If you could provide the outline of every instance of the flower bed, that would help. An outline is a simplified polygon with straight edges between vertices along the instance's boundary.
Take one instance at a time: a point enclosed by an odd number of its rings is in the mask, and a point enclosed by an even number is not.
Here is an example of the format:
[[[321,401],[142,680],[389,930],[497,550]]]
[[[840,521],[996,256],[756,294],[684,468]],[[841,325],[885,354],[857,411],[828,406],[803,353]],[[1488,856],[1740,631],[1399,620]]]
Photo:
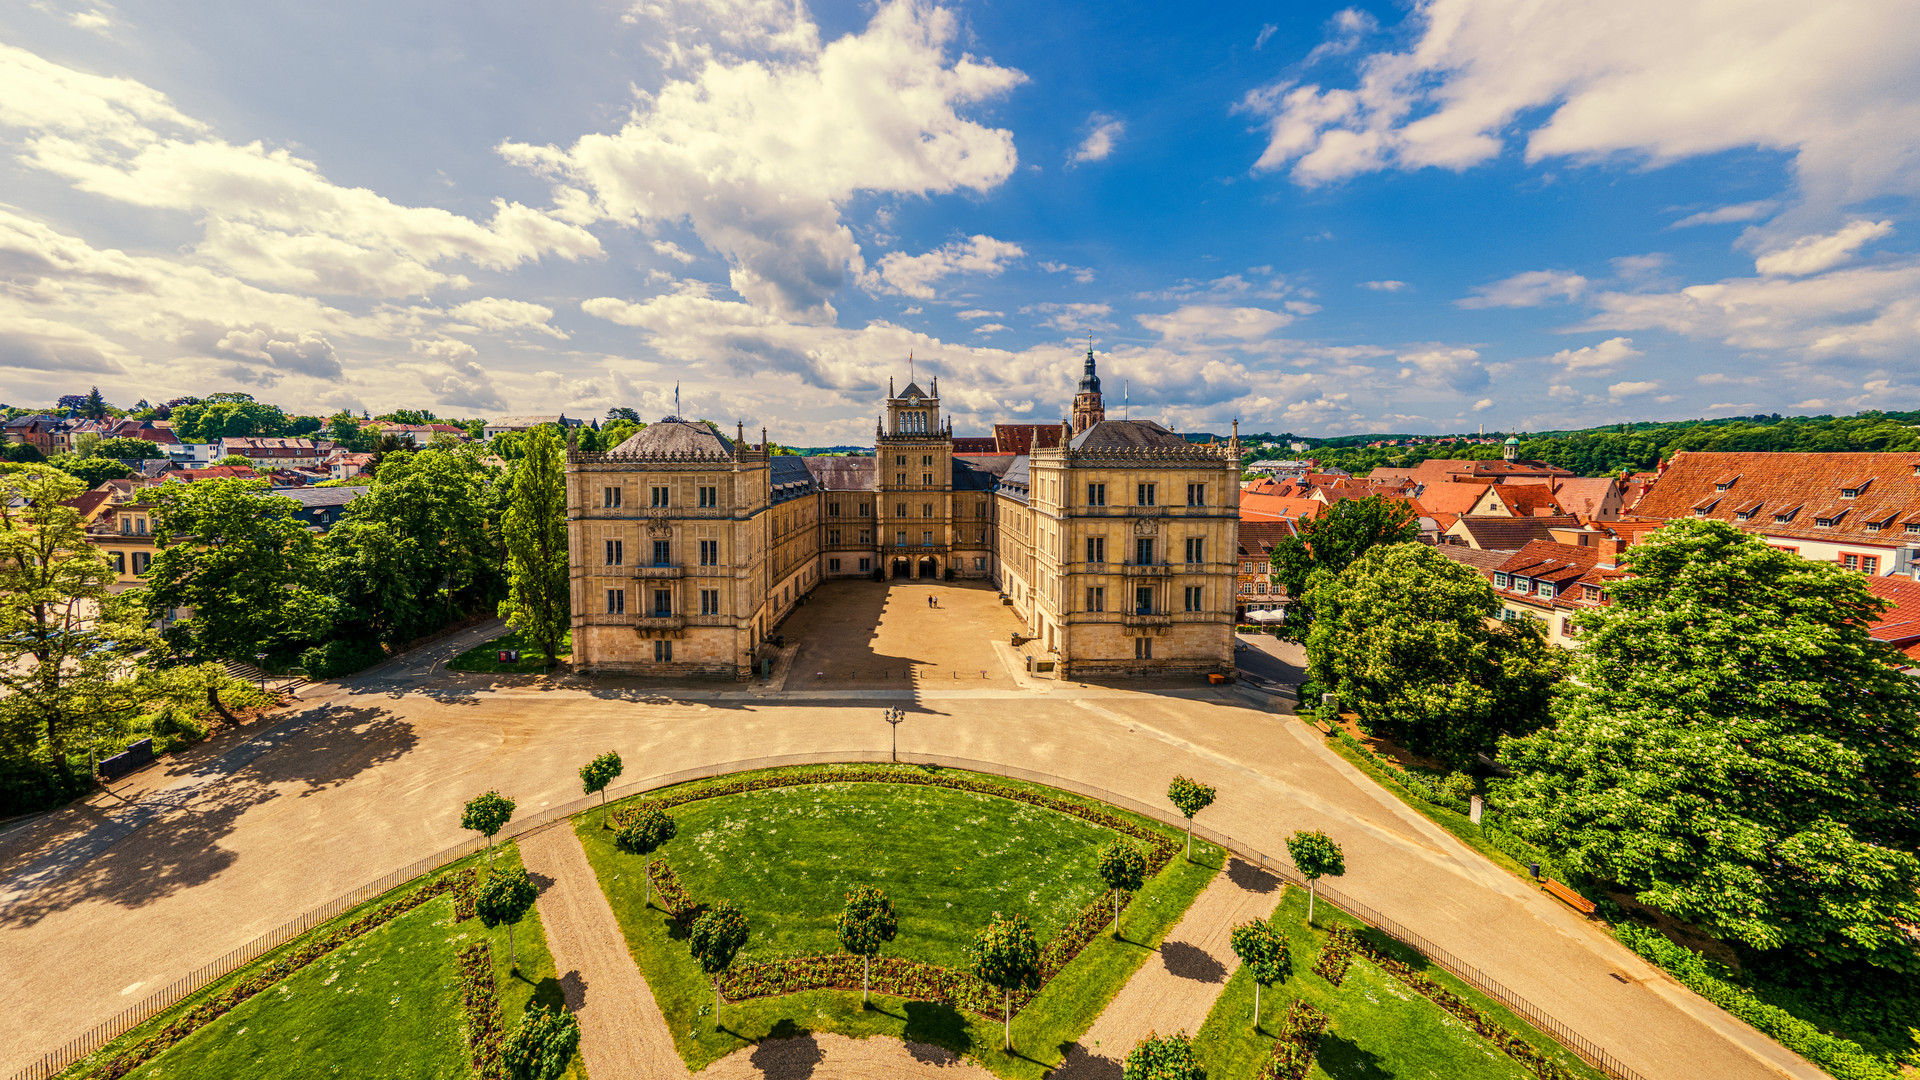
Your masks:
[[[705,910],[703,905],[697,903],[664,858],[649,861],[649,868],[652,878],[653,888],[659,896],[661,904],[675,923],[685,929]]]
[[[1349,931],[1344,931],[1352,950],[1459,1020],[1476,1033],[1531,1070],[1542,1080],[1577,1080],[1574,1073],[1549,1058],[1532,1044],[1498,1023],[1460,996],[1424,974],[1376,949]]]
[[[1321,1037],[1329,1021],[1328,1015],[1303,999],[1295,999],[1285,1019],[1280,1035],[1259,1074],[1258,1080],[1306,1080],[1314,1062]]]
[[[475,870],[469,868],[440,877],[407,895],[380,906],[324,936],[310,940],[207,999],[114,1058],[97,1075],[105,1080],[117,1080],[244,1002],[355,939],[387,923],[427,901],[450,891],[455,894],[456,911],[464,901],[470,912]]]
[[[502,1052],[503,1031],[499,1016],[496,985],[489,943],[481,941],[458,953],[466,1034],[474,1075],[481,1080],[501,1080],[504,1075]]]
[[[1344,927],[1337,927],[1329,933],[1329,938],[1318,957],[1312,970],[1337,989],[1343,984],[1352,960],[1359,946],[1358,939],[1351,929]]]

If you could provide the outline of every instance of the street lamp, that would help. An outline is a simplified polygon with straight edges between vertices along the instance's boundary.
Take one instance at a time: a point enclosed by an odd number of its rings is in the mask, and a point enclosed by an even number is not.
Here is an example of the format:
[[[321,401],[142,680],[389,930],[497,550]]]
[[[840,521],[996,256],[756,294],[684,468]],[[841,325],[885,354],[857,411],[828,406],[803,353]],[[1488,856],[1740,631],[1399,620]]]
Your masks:
[[[260,676],[260,689],[264,694],[264,686],[266,675],[264,668],[264,664],[267,654],[262,651],[256,654],[256,660],[259,668]]]
[[[897,731],[898,725],[905,721],[906,715],[903,709],[897,708],[888,708],[882,716],[892,729],[892,760],[897,763]]]

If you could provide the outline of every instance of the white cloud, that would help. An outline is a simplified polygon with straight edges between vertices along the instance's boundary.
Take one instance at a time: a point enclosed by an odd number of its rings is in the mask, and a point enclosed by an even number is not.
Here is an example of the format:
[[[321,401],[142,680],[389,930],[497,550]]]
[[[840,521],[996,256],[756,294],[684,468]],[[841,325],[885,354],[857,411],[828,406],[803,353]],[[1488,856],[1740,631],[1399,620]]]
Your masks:
[[[436,400],[454,407],[483,410],[501,410],[507,407],[486,369],[477,362],[477,348],[465,342],[444,338],[413,341],[412,352],[420,359],[416,362],[407,362],[396,365],[402,370],[417,376],[423,389]]]
[[[1608,388],[1608,394],[1611,399],[1617,401],[1627,397],[1645,395],[1660,389],[1661,383],[1657,381],[1625,381],[1612,384]]]
[[[1077,283],[1086,284],[1094,280],[1094,272],[1091,268],[1081,267],[1049,261],[1043,261],[1040,265],[1042,269],[1048,273],[1069,273]]]
[[[1477,412],[1481,412],[1494,406],[1496,402],[1492,398],[1482,398],[1475,402],[1470,411]]]
[[[1069,164],[1075,164],[1102,161],[1111,155],[1118,141],[1124,134],[1126,125],[1123,120],[1101,113],[1091,113],[1087,122],[1088,132],[1082,141],[1068,157]]]
[[[1111,305],[1101,303],[1069,303],[1047,302],[1020,308],[1021,314],[1042,314],[1048,316],[1041,325],[1068,332],[1081,332],[1091,329],[1111,329],[1113,325],[1105,319],[1112,311]]]
[[[1912,73],[1920,64],[1920,23],[1905,0],[1860,0],[1845,4],[1808,4],[1800,0],[1755,0],[1732,7],[1722,3],[1619,0],[1601,17],[1584,5],[1539,4],[1530,0],[1424,0],[1410,17],[1405,51],[1378,51],[1359,61],[1357,84],[1349,89],[1286,81],[1246,94],[1240,108],[1263,119],[1268,139],[1255,171],[1289,169],[1296,182],[1316,185],[1379,169],[1468,168],[1501,154],[1511,131],[1523,136],[1528,161],[1556,158],[1587,160],[1628,153],[1656,165],[1746,146],[1789,153],[1811,221],[1876,194],[1920,194],[1920,100],[1912,91]]]
[[[1580,275],[1566,272],[1546,270],[1524,272],[1491,284],[1472,288],[1475,295],[1455,301],[1460,308],[1477,309],[1500,307],[1530,307],[1558,301],[1570,301],[1580,296],[1587,287],[1587,279]]]
[[[1253,48],[1257,51],[1263,48],[1278,29],[1277,25],[1269,23],[1263,25],[1256,38]]]
[[[995,310],[975,309],[958,311],[955,316],[962,319],[976,319],[1000,317],[1004,317],[1004,312]]]
[[[695,255],[686,251],[673,242],[656,240],[650,242],[650,247],[657,253],[677,261],[684,265],[692,263],[696,259]]]
[[[829,298],[860,265],[860,250],[838,210],[858,192],[927,194],[990,189],[1004,181],[1018,162],[1010,132],[964,119],[958,109],[1003,94],[1024,80],[1023,74],[948,49],[960,32],[956,17],[945,9],[904,0],[881,5],[865,29],[821,47],[815,29],[796,5],[780,38],[784,52],[772,58],[707,57],[691,63],[694,73],[638,98],[626,123],[615,133],[586,135],[566,149],[504,142],[499,149],[508,159],[551,176],[561,187],[560,201],[588,213],[623,222],[688,220],[707,247],[728,258],[733,290],[762,308],[816,321],[832,319]],[[769,5],[741,5],[741,27],[767,25]]]
[[[1136,321],[1166,340],[1192,341],[1226,338],[1245,342],[1261,340],[1295,320],[1292,315],[1254,307],[1232,307],[1208,304],[1184,305],[1171,313],[1135,315]]]
[[[993,333],[1007,330],[1008,327],[999,323],[986,323],[974,327],[973,333]]]
[[[963,240],[951,242],[925,254],[914,256],[894,251],[881,258],[875,268],[860,275],[860,284],[872,293],[887,292],[923,299],[932,299],[936,296],[935,283],[953,274],[970,273],[991,276],[1001,273],[1010,262],[1025,255],[1024,249],[1017,244],[1001,241],[985,235],[977,235]]]
[[[104,31],[112,27],[112,19],[104,13],[96,9],[91,9],[84,11],[76,11],[69,16],[69,24],[80,29],[98,32]]]
[[[1829,269],[1851,259],[1861,246],[1873,240],[1889,235],[1894,231],[1891,221],[1871,222],[1856,219],[1832,234],[1804,236],[1785,247],[1762,255],[1756,259],[1756,268],[1761,274],[1803,276]]]
[[[450,316],[479,329],[497,331],[517,329],[533,330],[561,340],[567,340],[567,334],[549,324],[554,312],[550,307],[530,302],[490,297],[485,297],[458,305],[449,311]]]
[[[1359,287],[1375,291],[1392,292],[1404,291],[1409,286],[1405,281],[1386,279],[1386,280],[1370,281],[1359,283]]]
[[[1719,207],[1694,213],[1675,221],[1669,228],[1676,229],[1708,225],[1754,221],[1768,216],[1778,209],[1781,204],[1776,200],[1759,200]]]
[[[1602,373],[1614,370],[1625,361],[1645,355],[1633,347],[1632,339],[1625,337],[1614,337],[1593,346],[1560,350],[1548,358],[1549,362],[1562,366],[1571,374]]]
[[[1402,352],[1395,357],[1401,363],[1400,378],[1429,389],[1469,393],[1485,388],[1490,381],[1487,370],[1481,362],[1479,352],[1472,348],[1435,345]]]

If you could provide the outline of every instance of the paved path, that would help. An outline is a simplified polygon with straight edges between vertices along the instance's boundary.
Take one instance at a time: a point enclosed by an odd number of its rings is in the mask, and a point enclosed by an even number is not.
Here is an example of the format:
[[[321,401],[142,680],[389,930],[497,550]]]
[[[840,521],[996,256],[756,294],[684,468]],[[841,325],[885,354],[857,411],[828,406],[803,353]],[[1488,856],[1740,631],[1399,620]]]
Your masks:
[[[858,1040],[834,1034],[816,1033],[763,1043],[739,1050],[699,1073],[700,1080],[887,1080],[898,1077],[915,1077],[933,1080],[993,1080],[992,1072],[943,1048],[881,1036]],[[593,1080],[604,1080],[599,1073],[593,1073]]]
[[[1150,1033],[1197,1035],[1238,961],[1228,944],[1232,926],[1269,916],[1279,901],[1281,884],[1277,878],[1235,858],[1198,898],[1183,918],[1079,1040],[1069,1048],[1062,1066],[1051,1075],[1062,1080],[1118,1080],[1126,1053]]]
[[[593,1080],[669,1080],[690,1075],[673,1045],[669,1029],[648,985],[634,963],[619,926],[570,823],[563,822],[520,839],[519,848],[527,872],[542,882],[537,909],[561,979],[568,1007],[577,1015],[581,1028],[580,1053]]]
[[[1338,887],[1474,964],[1652,1079],[1820,1077],[1819,1072],[1649,967],[1596,928],[1466,848],[1333,755],[1307,726],[1254,704],[1232,688],[1099,689],[1058,682],[1044,696],[1018,690],[791,693],[761,696],[724,686],[669,689],[633,681],[435,675],[429,679],[380,677],[305,687],[295,736],[250,758],[214,763],[233,743],[178,754],[139,782],[144,791],[205,771],[212,779],[109,843],[96,834],[117,806],[99,797],[0,834],[0,880],[12,879],[18,894],[0,909],[0,1077],[190,971],[328,899],[460,841],[459,806],[474,793],[497,787],[529,814],[579,798],[578,765],[609,748],[622,753],[629,781],[756,755],[886,753],[890,735],[881,703],[905,706],[899,750],[1007,763],[1162,806],[1168,778],[1179,772],[1219,786],[1221,796],[1200,821],[1266,852],[1281,852],[1290,831],[1320,828],[1342,842],[1350,869]],[[85,843],[87,852],[44,881],[22,879],[66,844]]]

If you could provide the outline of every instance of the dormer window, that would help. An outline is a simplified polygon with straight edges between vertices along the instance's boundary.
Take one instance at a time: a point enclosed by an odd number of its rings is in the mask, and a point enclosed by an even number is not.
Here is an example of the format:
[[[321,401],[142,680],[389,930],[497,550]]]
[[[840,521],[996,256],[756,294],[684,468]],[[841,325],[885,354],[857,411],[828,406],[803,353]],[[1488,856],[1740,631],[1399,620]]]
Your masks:
[[[1815,528],[1831,528],[1837,525],[1848,512],[1847,508],[1841,507],[1830,507],[1817,514],[1814,521]]]
[[[1502,572],[1496,572],[1493,576],[1493,581],[1496,588],[1504,589],[1509,586],[1509,575]],[[1920,532],[1920,523],[1909,527],[1911,531]]]
[[[1763,505],[1761,501],[1752,501],[1737,507],[1734,514],[1734,521],[1739,522],[1750,521]]]
[[[1717,492],[1728,492],[1740,478],[1740,474],[1724,474],[1715,480],[1714,487]]]
[[[1772,517],[1775,524],[1789,524],[1794,520],[1801,506],[1797,504],[1782,509]]]
[[[1855,499],[1865,492],[1872,481],[1872,477],[1863,477],[1846,482],[1842,484],[1840,494],[1843,499]]]

